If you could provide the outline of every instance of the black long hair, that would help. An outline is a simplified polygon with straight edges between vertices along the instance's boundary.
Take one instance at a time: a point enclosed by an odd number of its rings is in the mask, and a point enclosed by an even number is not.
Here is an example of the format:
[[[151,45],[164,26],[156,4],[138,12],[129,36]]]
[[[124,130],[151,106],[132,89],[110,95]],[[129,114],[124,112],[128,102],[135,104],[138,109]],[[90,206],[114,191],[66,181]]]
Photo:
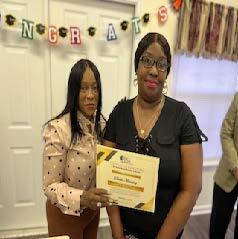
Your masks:
[[[71,132],[71,143],[75,143],[77,139],[81,137],[84,133],[78,122],[77,113],[79,106],[79,93],[81,88],[81,84],[83,77],[85,71],[88,66],[92,71],[96,80],[99,95],[97,108],[96,112],[95,123],[95,130],[98,136],[101,137],[102,133],[101,129],[100,120],[102,104],[102,94],[100,74],[97,68],[94,63],[87,59],[82,59],[77,62],[74,65],[71,69],[68,82],[67,101],[65,107],[61,113],[46,123],[46,124],[52,120],[57,119],[68,113],[70,114]]]

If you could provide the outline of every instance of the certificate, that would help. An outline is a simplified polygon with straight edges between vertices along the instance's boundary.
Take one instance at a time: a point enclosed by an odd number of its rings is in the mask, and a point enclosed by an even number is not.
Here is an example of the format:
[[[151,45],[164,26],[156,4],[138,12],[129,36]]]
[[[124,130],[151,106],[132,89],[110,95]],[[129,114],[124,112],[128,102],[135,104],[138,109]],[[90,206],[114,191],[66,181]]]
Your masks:
[[[104,188],[110,192],[113,202],[121,206],[127,207],[150,212],[154,212],[155,208],[155,200],[158,178],[158,172],[160,159],[158,158],[117,149],[103,146],[101,145],[97,145],[97,156],[96,179],[97,188]]]

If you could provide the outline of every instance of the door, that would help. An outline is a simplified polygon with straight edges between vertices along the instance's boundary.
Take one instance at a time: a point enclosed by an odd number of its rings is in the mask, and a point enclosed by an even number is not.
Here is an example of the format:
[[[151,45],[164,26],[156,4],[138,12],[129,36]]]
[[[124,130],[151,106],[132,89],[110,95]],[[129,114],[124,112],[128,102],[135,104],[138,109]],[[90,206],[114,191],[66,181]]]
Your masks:
[[[3,28],[3,21],[0,28],[0,75],[1,83],[0,106],[1,110],[0,125],[1,138],[0,143],[1,161],[0,174],[0,230],[20,228],[35,227],[43,224],[45,220],[41,176],[42,161],[41,152],[41,133],[42,125],[46,118],[45,85],[44,77],[45,73],[44,68],[44,52],[45,42],[41,41],[24,39],[21,36],[21,19],[23,18],[42,22],[41,16],[43,16],[44,9],[41,1],[32,2],[31,0],[19,0],[15,1],[1,1],[0,6],[2,16],[7,14],[11,14],[17,18],[17,24],[11,28]]]
[[[3,28],[4,17],[1,18],[0,33],[0,75],[1,83],[0,106],[1,110],[0,125],[1,138],[0,143],[1,161],[0,174],[0,230],[5,230],[42,227],[46,225],[45,208],[45,198],[42,192],[42,125],[50,117],[62,110],[65,103],[66,89],[69,71],[72,64],[82,57],[86,57],[94,61],[100,70],[103,86],[103,112],[107,117],[112,108],[121,97],[128,96],[129,90],[129,80],[131,65],[132,33],[131,29],[125,32],[120,31],[120,22],[125,19],[130,20],[134,13],[133,6],[100,1],[89,1],[72,0],[72,2],[54,1],[49,0],[49,5],[45,6],[48,2],[44,0],[39,1],[23,0],[6,0],[0,2],[1,15],[12,14],[17,18],[17,24],[11,28]],[[78,26],[82,32],[82,46],[71,46],[68,38],[59,40],[58,45],[50,46],[47,39],[47,35],[41,36],[34,31],[34,40],[21,38],[21,19],[26,19],[45,24],[44,23],[49,11],[49,25],[62,26]],[[109,22],[114,24],[118,40],[113,42],[107,42],[107,26]],[[86,30],[91,24],[97,28],[97,34],[93,37],[89,37]],[[106,218],[105,211],[102,217]],[[50,107],[52,115],[48,112]]]
[[[121,98],[129,96],[129,89],[130,85],[132,46],[133,36],[131,28],[126,31],[122,31],[119,24],[124,20],[130,20],[134,15],[134,8],[130,5],[108,2],[89,0],[83,0],[64,2],[55,0],[51,0],[49,8],[49,21],[51,25],[68,27],[73,26],[79,27],[81,34],[81,45],[74,46],[70,45],[70,37],[64,39],[60,38],[56,46],[51,46],[51,59],[52,110],[52,114],[56,115],[62,110],[65,105],[66,100],[67,84],[70,69],[75,62],[82,58],[87,58],[94,62],[98,68],[101,76],[102,84],[102,113],[107,118],[115,105]],[[116,41],[107,41],[108,24],[113,24],[117,37]],[[93,25],[96,29],[96,33],[93,37],[89,36],[87,29]],[[101,213],[101,225],[105,223],[107,219],[106,211],[103,209]]]
[[[81,45],[74,46],[70,45],[70,36],[64,39],[60,38],[56,46],[51,46],[51,70],[52,92],[52,111],[53,115],[58,114],[63,108],[65,104],[67,83],[70,70],[73,64],[81,58],[87,58],[94,62],[100,71],[102,82],[103,103],[102,112],[107,117],[112,110],[114,105],[123,97],[128,97],[129,93],[131,69],[132,41],[132,31],[130,27],[127,31],[122,31],[119,24],[124,20],[130,20],[134,15],[134,7],[130,5],[108,2],[92,0],[64,1],[50,0],[49,21],[51,25],[68,27],[73,26],[79,27],[81,34]],[[107,41],[108,23],[113,24],[117,36],[117,40],[113,41]],[[93,25],[96,29],[96,33],[93,37],[89,35],[87,29]]]

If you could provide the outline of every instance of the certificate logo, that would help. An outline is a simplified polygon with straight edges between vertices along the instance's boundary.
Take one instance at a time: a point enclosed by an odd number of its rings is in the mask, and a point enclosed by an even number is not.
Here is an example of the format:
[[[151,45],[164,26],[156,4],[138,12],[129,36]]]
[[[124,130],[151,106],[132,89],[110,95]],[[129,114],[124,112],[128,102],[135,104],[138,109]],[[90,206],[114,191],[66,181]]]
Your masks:
[[[132,165],[132,164],[130,159],[122,155],[120,157],[120,161],[121,163],[125,163],[131,165]]]

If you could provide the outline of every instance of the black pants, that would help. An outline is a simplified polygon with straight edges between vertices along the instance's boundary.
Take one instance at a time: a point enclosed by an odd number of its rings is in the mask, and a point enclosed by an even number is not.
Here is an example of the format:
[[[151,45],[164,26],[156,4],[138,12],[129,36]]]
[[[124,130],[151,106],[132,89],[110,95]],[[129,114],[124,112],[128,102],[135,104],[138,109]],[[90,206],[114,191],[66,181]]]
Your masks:
[[[216,184],[214,184],[213,193],[213,202],[211,215],[210,222],[210,239],[224,239],[225,237],[226,231],[230,222],[230,221],[234,207],[236,201],[238,196],[238,183],[235,187],[230,193],[227,193]],[[238,239],[238,214],[236,214],[236,218],[234,235],[234,239]]]

